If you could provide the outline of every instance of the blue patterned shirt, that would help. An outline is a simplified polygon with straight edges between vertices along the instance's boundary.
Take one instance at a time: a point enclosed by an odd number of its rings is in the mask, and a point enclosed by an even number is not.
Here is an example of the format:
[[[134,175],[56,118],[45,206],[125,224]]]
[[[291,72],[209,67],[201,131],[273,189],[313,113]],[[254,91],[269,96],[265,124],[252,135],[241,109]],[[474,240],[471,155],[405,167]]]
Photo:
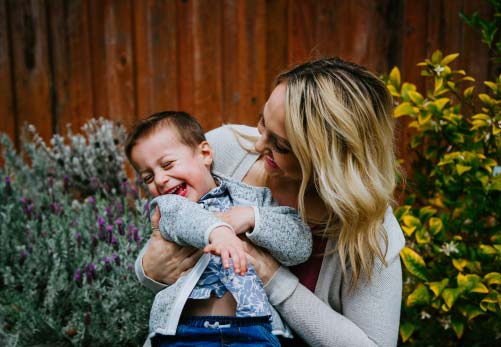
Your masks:
[[[233,296],[237,304],[236,313],[236,317],[248,317],[271,316],[271,308],[262,282],[253,268],[250,264],[245,275],[236,275],[233,270],[233,266],[230,261],[230,269],[225,269],[219,256],[212,255],[207,267],[189,296],[190,299],[206,299],[213,296],[222,297],[228,290]],[[203,196],[198,203],[205,209],[214,212],[222,212],[227,210],[234,205],[231,197],[225,183],[216,179],[218,186]]]

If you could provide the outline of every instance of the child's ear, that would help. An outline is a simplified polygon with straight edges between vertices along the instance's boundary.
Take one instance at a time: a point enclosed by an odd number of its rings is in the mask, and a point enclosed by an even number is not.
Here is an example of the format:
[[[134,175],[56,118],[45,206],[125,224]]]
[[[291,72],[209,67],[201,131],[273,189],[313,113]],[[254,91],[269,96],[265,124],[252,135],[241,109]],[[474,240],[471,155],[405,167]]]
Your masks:
[[[198,146],[199,152],[200,154],[203,158],[204,164],[209,167],[212,165],[213,159],[213,153],[212,149],[210,145],[207,141],[202,141]]]

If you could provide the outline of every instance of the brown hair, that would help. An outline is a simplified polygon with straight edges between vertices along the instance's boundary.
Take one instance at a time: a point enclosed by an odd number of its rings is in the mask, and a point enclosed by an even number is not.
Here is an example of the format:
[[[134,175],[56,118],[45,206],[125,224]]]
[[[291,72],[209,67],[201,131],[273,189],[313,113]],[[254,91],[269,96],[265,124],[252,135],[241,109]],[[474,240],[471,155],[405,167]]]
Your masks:
[[[162,127],[173,126],[177,131],[180,141],[184,144],[193,148],[195,148],[202,142],[206,140],[203,129],[196,119],[187,113],[179,111],[163,111],[151,115],[135,124],[125,143],[125,152],[128,159],[132,164],[131,156],[132,148],[136,145],[138,140],[152,134],[155,131]]]

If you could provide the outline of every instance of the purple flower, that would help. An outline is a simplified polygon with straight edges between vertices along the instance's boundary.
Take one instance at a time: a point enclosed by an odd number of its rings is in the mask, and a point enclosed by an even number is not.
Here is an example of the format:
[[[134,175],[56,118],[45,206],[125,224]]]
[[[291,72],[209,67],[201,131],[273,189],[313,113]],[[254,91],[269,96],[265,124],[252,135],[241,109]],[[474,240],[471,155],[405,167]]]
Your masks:
[[[118,241],[115,237],[114,234],[111,238],[111,243],[113,247],[117,252],[118,250]]]
[[[130,192],[133,199],[135,200],[139,198],[139,196],[137,188],[133,186],[130,187]]]
[[[21,249],[19,257],[19,264],[22,265],[23,265],[28,255],[27,251],[23,248],[24,249]]]
[[[80,231],[79,233],[78,231],[75,235],[75,239],[77,243],[77,246],[80,248],[81,247],[82,239]]]
[[[97,247],[98,241],[98,237],[94,234],[93,233],[91,240],[91,248],[94,249]]]
[[[88,202],[91,206],[95,206],[95,202],[96,202],[94,197],[93,196],[89,196],[88,198]]]
[[[134,227],[133,230],[133,235],[134,239],[138,245],[141,243],[141,236],[139,235],[139,231],[137,227]]]
[[[117,266],[120,266],[120,258],[118,254],[114,253],[112,254],[112,258],[114,262]]]
[[[111,272],[112,268],[110,261],[110,258],[108,256],[104,256],[103,261],[105,268],[105,269],[107,272]]]
[[[98,216],[97,222],[99,231],[98,235],[100,240],[104,240],[105,238],[105,221],[103,217],[102,216]]]
[[[53,214],[58,215],[60,215],[61,214],[63,210],[62,206],[58,203],[56,202],[52,202],[49,207]]]
[[[108,221],[111,222],[113,219],[113,213],[111,208],[110,207],[106,207],[105,212],[106,210],[106,216],[108,217]]]
[[[80,268],[77,268],[74,273],[73,278],[73,280],[78,284],[76,285],[81,286],[82,282],[82,277]]]
[[[53,176],[49,176],[48,179],[47,184],[48,182],[48,187],[51,188],[53,187],[54,183],[54,178]]]
[[[134,272],[133,265],[130,263],[128,263],[127,270],[132,273]]]
[[[143,212],[147,215],[149,215],[150,211],[150,204],[148,200],[144,205],[143,208]]]
[[[68,192],[69,183],[70,179],[69,176],[65,175],[64,174],[63,181],[63,191],[64,193]]]
[[[124,225],[123,221],[121,217],[117,218],[119,219],[116,219],[115,223],[117,226],[118,232],[120,235],[124,235],[125,231],[124,230]]]
[[[113,235],[113,225],[108,225],[106,228],[106,239],[108,243],[111,243]]]
[[[6,176],[5,179],[5,192],[8,196],[9,195],[12,193],[11,178],[8,176]]]
[[[123,205],[121,202],[117,202],[115,205],[116,214],[119,215],[123,215],[124,210]]]
[[[94,264],[92,263],[85,265],[85,272],[87,283],[91,283],[93,279],[97,278],[96,277],[96,269]]]

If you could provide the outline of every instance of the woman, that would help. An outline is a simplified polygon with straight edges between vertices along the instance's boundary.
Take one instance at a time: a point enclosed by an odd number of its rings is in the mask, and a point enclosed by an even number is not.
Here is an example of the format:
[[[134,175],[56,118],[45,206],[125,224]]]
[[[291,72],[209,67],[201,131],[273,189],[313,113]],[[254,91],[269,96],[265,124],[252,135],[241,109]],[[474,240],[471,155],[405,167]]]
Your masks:
[[[227,126],[214,130],[207,135],[216,152],[214,169],[250,184],[268,186],[279,204],[296,207],[313,230],[316,253],[308,262],[290,270],[282,266],[266,253],[248,244],[247,248],[251,261],[262,280],[271,302],[296,334],[310,346],[392,346],[397,344],[402,283],[399,253],[404,244],[403,234],[390,208],[397,167],[394,154],[393,135],[394,125],[391,96],[382,82],[361,67],[338,59],[324,59],[300,65],[278,76],[276,86],[264,107],[258,127],[260,136],[255,144],[258,155],[245,151],[245,140],[253,135],[252,128],[240,127],[236,138]],[[164,283],[171,283],[193,266],[201,252],[190,248],[183,248],[165,241],[154,233],[147,249],[139,256],[136,266],[138,276],[145,286],[163,288],[145,275]],[[238,229],[238,210],[219,216]]]

